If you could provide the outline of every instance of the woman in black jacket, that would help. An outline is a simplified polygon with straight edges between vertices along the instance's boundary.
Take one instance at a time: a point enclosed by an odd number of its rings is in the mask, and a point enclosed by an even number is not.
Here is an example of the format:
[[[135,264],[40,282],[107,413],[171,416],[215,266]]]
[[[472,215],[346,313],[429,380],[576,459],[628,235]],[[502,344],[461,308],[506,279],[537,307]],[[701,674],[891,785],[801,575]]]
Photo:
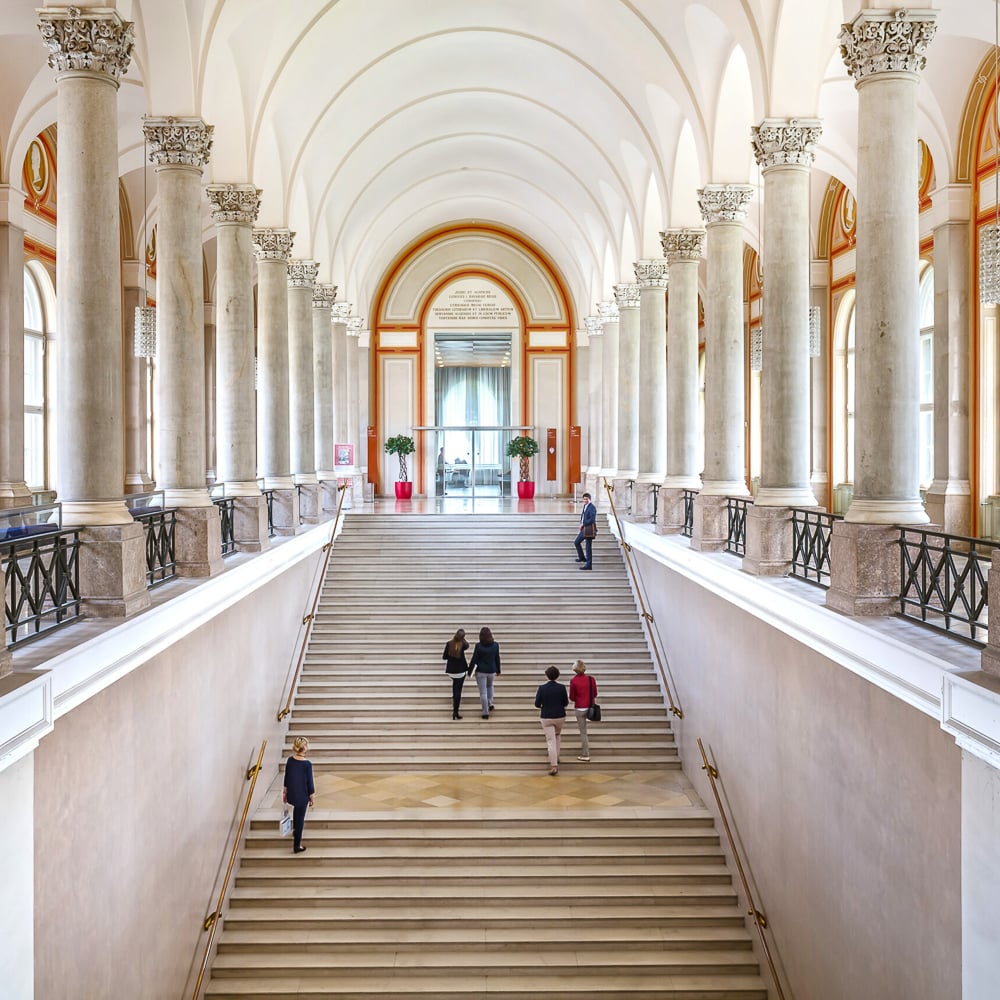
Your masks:
[[[488,627],[483,627],[480,631],[479,640],[474,649],[469,668],[469,675],[476,669],[476,678],[481,700],[482,718],[488,720],[490,711],[494,710],[494,679],[501,674],[499,647]]]
[[[458,629],[452,639],[445,645],[442,658],[446,661],[446,673],[452,680],[453,720],[461,719],[459,711],[464,681],[469,672],[465,652],[469,648],[469,644],[465,637],[464,629]]]
[[[556,682],[561,672],[553,665],[546,669],[545,674],[548,680],[536,690],[535,707],[540,709],[540,720],[546,740],[550,767],[549,774],[554,776],[558,773],[561,733],[566,715],[566,707],[569,701],[566,686]]]

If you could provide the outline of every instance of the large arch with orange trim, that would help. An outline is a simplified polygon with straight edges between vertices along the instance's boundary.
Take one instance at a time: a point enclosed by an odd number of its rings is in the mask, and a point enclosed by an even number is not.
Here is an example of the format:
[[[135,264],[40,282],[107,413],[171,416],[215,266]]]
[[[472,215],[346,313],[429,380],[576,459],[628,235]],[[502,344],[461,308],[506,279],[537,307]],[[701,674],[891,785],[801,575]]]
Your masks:
[[[511,410],[508,422],[534,427],[529,433],[544,444],[548,428],[556,431],[555,479],[546,483],[551,493],[567,492],[569,430],[575,413],[574,313],[564,279],[545,252],[519,232],[496,224],[467,220],[427,232],[402,250],[381,279],[371,309],[370,376],[372,429],[369,434],[368,477],[379,493],[395,474],[382,447],[387,437],[435,423],[434,364],[435,307],[456,287],[472,285],[482,290],[481,301],[500,304],[489,312],[469,312],[469,323],[474,331],[486,324],[511,333]],[[433,435],[416,433],[415,493],[428,493],[433,476]],[[536,480],[544,480],[546,466],[539,455],[534,472]]]

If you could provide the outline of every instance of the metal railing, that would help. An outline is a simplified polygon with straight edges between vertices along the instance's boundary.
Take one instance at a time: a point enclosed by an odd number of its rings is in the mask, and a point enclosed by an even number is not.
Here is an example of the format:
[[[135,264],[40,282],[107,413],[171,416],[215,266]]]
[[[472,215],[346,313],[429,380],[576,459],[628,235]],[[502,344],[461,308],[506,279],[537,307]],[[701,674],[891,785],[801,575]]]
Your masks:
[[[747,511],[753,502],[750,498],[736,497],[727,497],[727,539],[725,551],[741,557],[745,556],[746,544],[746,519]]]
[[[81,618],[79,554],[80,540],[78,529],[55,530],[0,542],[0,560],[4,567],[5,589],[5,623],[6,645],[10,648]]]
[[[213,500],[214,505],[218,508],[220,518],[221,540],[221,552],[224,557],[236,551],[235,526],[235,498],[222,497]]]
[[[198,1000],[210,957],[215,934],[222,912],[229,883],[243,837],[243,833],[254,791],[257,777],[262,769],[262,762],[267,742],[265,738],[261,745],[256,764],[249,768],[245,775],[250,784],[241,815],[215,910],[207,916],[203,924],[203,929],[209,932],[204,951],[193,994],[193,1000]]]
[[[843,516],[804,508],[792,508],[792,522],[793,540],[791,576],[829,589],[831,576],[830,547],[833,524]]]
[[[176,508],[153,509],[140,513],[133,513],[134,520],[142,525],[145,533],[146,550],[147,586],[152,587],[176,576],[176,557],[175,550],[176,528]]]
[[[646,630],[657,664],[667,698],[670,712],[678,718],[683,718],[683,712],[674,694],[675,684],[667,658],[661,649],[654,618],[647,606],[643,582],[637,568],[632,559],[632,548],[625,539],[621,521],[618,516],[613,497],[614,486],[605,478],[603,482],[608,497],[611,513],[615,521],[618,535],[640,607],[641,616],[646,626]]]
[[[657,484],[653,484],[649,487],[652,494],[652,511],[650,519],[650,523],[657,524],[658,513],[659,485]],[[605,481],[605,485],[607,485],[606,480]]]
[[[707,773],[723,826],[744,892],[747,902],[748,914],[752,919],[757,932],[761,948],[766,960],[772,981],[779,1000],[784,1000],[785,997],[768,941],[764,933],[769,926],[766,916],[756,905],[747,874],[737,846],[718,786],[719,770],[709,762],[702,740],[698,737],[697,742],[703,760],[702,769]]]
[[[900,527],[900,615],[941,632],[986,645],[988,629],[988,576],[992,554],[1000,548],[1000,543],[915,527]]]
[[[682,491],[683,493],[683,508],[684,518],[682,530],[682,535],[689,538],[693,536],[694,502],[698,494],[697,490],[686,489]]]
[[[295,667],[284,704],[277,712],[277,721],[281,722],[290,714],[292,701],[297,687],[298,678],[303,664],[309,638],[323,586],[341,512],[345,492],[350,487],[348,482],[338,485],[339,496],[336,514],[332,524],[329,539],[323,549],[325,556],[318,576],[310,612],[302,618],[302,624],[306,629],[301,639]]]

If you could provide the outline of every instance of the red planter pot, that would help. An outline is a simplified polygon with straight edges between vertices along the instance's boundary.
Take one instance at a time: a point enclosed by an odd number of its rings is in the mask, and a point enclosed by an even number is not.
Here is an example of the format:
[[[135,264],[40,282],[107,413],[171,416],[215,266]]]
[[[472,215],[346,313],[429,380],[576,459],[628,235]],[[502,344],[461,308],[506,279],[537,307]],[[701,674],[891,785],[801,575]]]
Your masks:
[[[519,499],[533,499],[535,490],[535,483],[532,481],[517,481],[517,491]]]
[[[413,483],[409,481],[395,481],[395,495],[397,499],[406,500],[410,500],[412,497]]]

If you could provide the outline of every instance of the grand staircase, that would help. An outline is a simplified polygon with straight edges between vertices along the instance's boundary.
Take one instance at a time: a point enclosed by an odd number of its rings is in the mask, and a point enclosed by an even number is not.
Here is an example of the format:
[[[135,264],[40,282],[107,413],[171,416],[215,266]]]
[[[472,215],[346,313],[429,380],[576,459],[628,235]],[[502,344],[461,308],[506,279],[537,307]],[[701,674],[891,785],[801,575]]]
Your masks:
[[[573,515],[366,515],[349,515],[333,554],[295,702],[289,735],[307,734],[320,795],[306,825],[307,853],[295,857],[277,833],[276,808],[263,808],[252,824],[206,996],[222,998],[424,998],[522,1000],[763,1000],[767,997],[711,816],[695,797],[647,808],[629,801],[624,789],[654,790],[666,780],[683,781],[665,707],[617,545],[605,530],[595,543],[593,573],[576,571]],[[606,721],[591,725],[591,763],[579,763],[575,720],[565,725],[560,775],[551,778],[533,699],[547,665],[557,664],[567,680],[575,658],[585,659],[599,684]],[[481,625],[489,625],[501,647],[503,670],[490,720],[482,720],[474,680],[466,683],[461,721],[451,720],[450,682],[443,673],[442,646],[458,626],[474,641]],[[323,808],[323,789],[356,786],[376,797],[365,809]]]

